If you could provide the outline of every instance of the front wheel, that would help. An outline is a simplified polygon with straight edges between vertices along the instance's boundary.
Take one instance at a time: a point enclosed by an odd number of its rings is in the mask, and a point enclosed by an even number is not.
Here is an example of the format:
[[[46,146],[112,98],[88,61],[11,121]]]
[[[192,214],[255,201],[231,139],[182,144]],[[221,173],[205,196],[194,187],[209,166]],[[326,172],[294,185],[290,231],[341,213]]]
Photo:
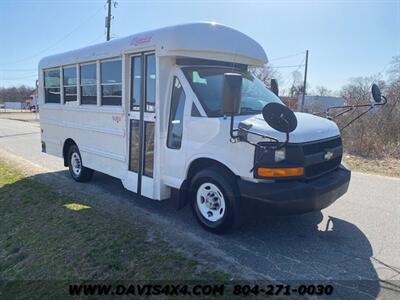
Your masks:
[[[81,155],[77,146],[76,145],[72,145],[69,150],[68,155],[68,159],[69,171],[73,179],[78,182],[85,182],[90,181],[93,175],[93,170],[85,167],[83,166],[82,161]]]
[[[243,217],[240,214],[240,199],[234,176],[225,172],[220,172],[215,168],[209,168],[201,171],[194,176],[191,182],[191,190],[192,208],[195,216],[198,221],[206,230],[217,233],[221,233],[226,232],[239,226]]]

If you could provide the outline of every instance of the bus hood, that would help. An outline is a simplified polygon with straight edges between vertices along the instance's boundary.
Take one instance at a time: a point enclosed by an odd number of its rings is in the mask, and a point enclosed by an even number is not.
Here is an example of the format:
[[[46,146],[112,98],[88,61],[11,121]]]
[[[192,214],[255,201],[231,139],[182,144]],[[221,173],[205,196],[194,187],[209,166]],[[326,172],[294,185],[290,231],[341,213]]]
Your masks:
[[[328,138],[340,135],[340,132],[337,126],[333,121],[307,113],[296,112],[295,115],[296,115],[298,124],[296,129],[289,134],[289,143],[301,143],[319,140]],[[248,129],[248,130],[259,134],[269,136],[283,142],[286,140],[286,134],[275,130],[266,123],[261,114],[239,120],[238,121]],[[254,139],[250,136],[256,136],[249,134],[249,138]]]

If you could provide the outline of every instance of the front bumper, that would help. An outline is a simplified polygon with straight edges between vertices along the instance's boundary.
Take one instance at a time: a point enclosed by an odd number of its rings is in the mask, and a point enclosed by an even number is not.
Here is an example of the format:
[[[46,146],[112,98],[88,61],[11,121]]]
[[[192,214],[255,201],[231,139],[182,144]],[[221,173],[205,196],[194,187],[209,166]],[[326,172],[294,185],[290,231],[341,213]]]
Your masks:
[[[337,169],[316,179],[305,181],[280,181],[269,183],[258,183],[246,181],[239,179],[238,183],[241,195],[244,200],[253,200],[259,202],[268,207],[269,211],[280,214],[300,214],[320,210],[329,206],[340,197],[348,190],[351,175],[350,171],[341,164]]]

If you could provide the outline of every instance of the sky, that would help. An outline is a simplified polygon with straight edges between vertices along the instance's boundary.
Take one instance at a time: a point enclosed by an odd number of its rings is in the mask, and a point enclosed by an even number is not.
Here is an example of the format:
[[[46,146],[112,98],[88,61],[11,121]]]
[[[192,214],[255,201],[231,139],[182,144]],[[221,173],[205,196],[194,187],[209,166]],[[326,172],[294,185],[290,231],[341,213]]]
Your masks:
[[[362,1],[286,1],[249,0],[247,1],[173,0],[117,0],[118,4],[113,10],[112,37],[116,38],[166,26],[199,21],[212,21],[230,26],[248,35],[260,43],[266,52],[271,64],[278,72],[279,85],[285,89],[291,82],[293,70],[304,71],[305,49],[309,50],[308,82],[311,88],[322,85],[332,90],[339,90],[351,77],[366,76],[374,76],[379,73],[385,74],[392,56],[400,55],[400,0]],[[106,0],[0,0],[0,86],[11,86],[23,84],[33,86],[37,77],[37,64],[42,57],[105,41],[105,30]]]

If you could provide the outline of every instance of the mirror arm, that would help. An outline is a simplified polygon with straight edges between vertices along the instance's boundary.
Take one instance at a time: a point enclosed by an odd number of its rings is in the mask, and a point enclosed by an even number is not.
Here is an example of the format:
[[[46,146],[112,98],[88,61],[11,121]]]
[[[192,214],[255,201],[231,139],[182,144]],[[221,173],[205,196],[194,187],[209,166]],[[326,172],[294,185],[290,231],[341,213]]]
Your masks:
[[[360,114],[356,117],[350,121],[344,126],[341,128],[340,129],[341,131],[350,125],[355,121],[362,117],[362,116],[366,114],[374,108],[374,106],[371,106],[368,108],[369,109]]]
[[[277,150],[284,148],[288,144],[289,140],[289,132],[286,132],[286,138],[285,142],[283,142],[279,147],[278,145]]]
[[[357,108],[369,107],[367,108],[378,106],[382,106],[386,104],[387,102],[387,98],[384,96],[382,96],[382,97],[384,101],[380,103],[363,104],[351,105],[336,106],[328,107],[326,111],[326,114],[327,118],[332,119],[340,116],[347,112]],[[336,110],[334,109],[344,109],[344,111],[340,112],[337,114],[333,116],[330,116],[329,112],[332,110]]]
[[[251,173],[258,167],[261,160],[265,154],[270,149],[278,150],[284,147],[288,144],[289,140],[289,134],[287,131],[286,136],[286,141],[284,142],[280,145],[278,140],[274,138],[270,138],[276,141],[275,142],[279,145],[277,146],[275,147],[277,148],[267,147],[263,146],[246,141],[248,143],[252,145],[261,149],[262,149],[263,152],[261,154],[256,160],[250,172]]]
[[[259,157],[260,158],[257,158],[255,163],[254,164],[254,165],[250,171],[251,174],[257,167],[258,167],[261,160],[265,154],[270,148],[261,146],[257,144],[252,143],[248,141],[245,141],[248,143],[263,150],[263,151]],[[287,131],[286,136],[286,141],[281,144],[280,146],[278,145],[275,149],[276,150],[278,150],[284,147],[288,144],[289,138],[289,134]],[[279,144],[279,141],[273,138],[270,139],[273,139]]]
[[[387,98],[384,96],[382,96],[382,97],[384,101],[380,103],[373,103],[370,105],[355,105],[352,107],[334,116],[335,117],[342,115],[347,112],[356,108],[364,107],[368,107],[368,109],[360,114],[356,117],[351,120],[345,125],[341,128],[339,129],[341,130],[345,129],[347,127],[357,120],[377,106],[382,106],[386,104],[387,102]]]
[[[288,129],[286,132],[286,138],[285,142],[284,142],[280,145],[277,147],[278,150],[285,147],[288,144],[289,140],[289,131]],[[289,123],[289,122],[281,116],[281,118],[287,125],[289,130]]]
[[[242,128],[234,129],[234,115],[231,115],[230,124],[230,133],[231,139],[235,140],[240,139],[248,143],[254,146],[263,148],[263,147],[257,144],[251,142],[246,139],[241,139],[242,137],[239,135],[237,134],[233,134],[236,132],[242,132],[255,135],[265,139],[269,139],[277,143],[279,143],[279,140],[275,138],[257,133],[247,129]]]
[[[257,133],[243,128],[240,128],[236,130],[241,131],[247,133],[253,134],[260,137],[267,139],[273,140],[274,142],[279,143],[279,140],[275,138],[268,136]]]
[[[233,128],[234,124],[234,116],[235,115],[231,114],[230,125],[230,134],[231,138],[236,140],[238,136],[233,134],[235,133],[233,132],[238,131]]]
[[[332,120],[338,117],[343,115],[348,112],[359,108],[368,108],[366,111],[360,114],[340,129],[342,130],[367,113],[375,107],[378,106],[382,106],[386,104],[387,104],[387,99],[386,97],[382,95],[383,102],[374,103],[368,104],[348,105],[340,106],[336,106],[330,107],[326,109],[325,115],[327,119]],[[335,115],[331,116],[330,113],[331,110],[335,110],[336,109],[344,109]]]
[[[355,107],[350,107],[340,112],[333,116],[330,116],[328,111],[326,115],[327,117],[327,118],[331,120],[340,116],[348,112],[353,110],[354,108]]]

